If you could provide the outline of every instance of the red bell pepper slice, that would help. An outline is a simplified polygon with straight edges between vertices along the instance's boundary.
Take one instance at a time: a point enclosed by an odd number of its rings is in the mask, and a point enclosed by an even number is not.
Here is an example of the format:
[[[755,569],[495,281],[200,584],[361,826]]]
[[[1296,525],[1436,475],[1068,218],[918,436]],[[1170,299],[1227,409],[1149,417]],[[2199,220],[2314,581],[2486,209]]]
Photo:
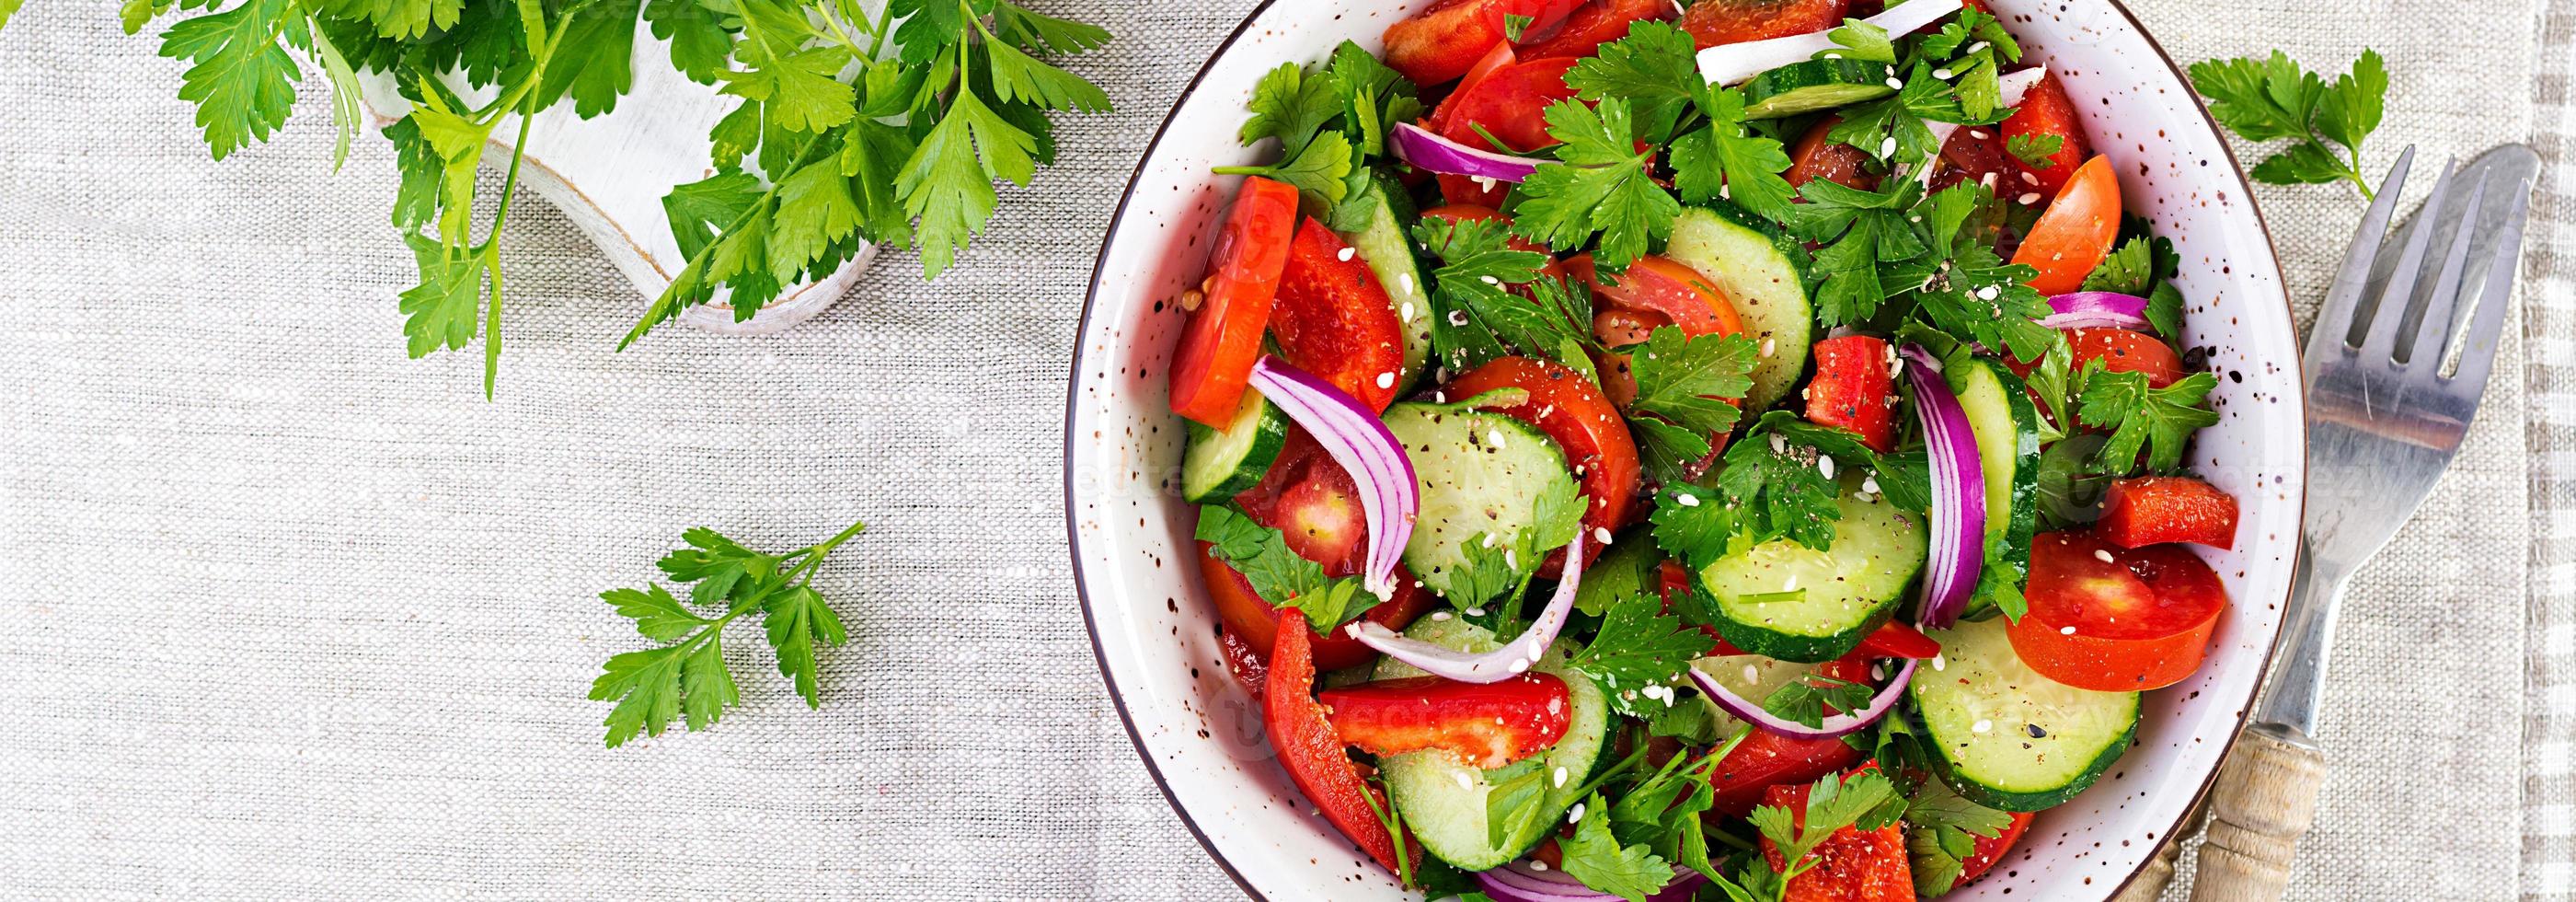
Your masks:
[[[1345,742],[1380,756],[1432,749],[1449,749],[1471,766],[1488,769],[1503,766],[1551,747],[1565,734],[1571,720],[1570,692],[1560,677],[1543,673],[1526,673],[1492,684],[1465,683],[1433,676],[1384,680],[1323,691],[1319,696],[1332,726]]]
[[[1895,431],[1891,405],[1893,390],[1890,347],[1884,339],[1863,335],[1850,335],[1817,342],[1812,347],[1817,371],[1807,390],[1807,419],[1820,425],[1840,428],[1857,434],[1865,445],[1883,454],[1894,450]]]
[[[1393,835],[1375,813],[1388,803],[1364,780],[1326,714],[1313,695],[1314,665],[1311,655],[1311,631],[1301,611],[1284,607],[1277,612],[1275,644],[1269,659],[1267,681],[1262,700],[1263,720],[1281,767],[1327,820],[1391,873],[1404,873]]]

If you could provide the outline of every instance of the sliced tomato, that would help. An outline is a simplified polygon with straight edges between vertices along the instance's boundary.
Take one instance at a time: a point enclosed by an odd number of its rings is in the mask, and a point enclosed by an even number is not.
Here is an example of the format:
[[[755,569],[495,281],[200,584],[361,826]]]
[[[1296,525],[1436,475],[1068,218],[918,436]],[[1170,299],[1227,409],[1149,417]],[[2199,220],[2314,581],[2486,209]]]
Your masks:
[[[1238,641],[1242,649],[1227,647],[1229,664],[1239,676],[1257,684],[1262,660],[1275,644],[1275,607],[1258,596],[1247,577],[1210,553],[1208,543],[1197,543],[1203,580],[1223,626],[1223,638]],[[1399,586],[1394,597],[1367,610],[1362,619],[1400,631],[1433,606],[1437,599],[1414,584],[1411,574],[1399,567],[1396,577]],[[1312,654],[1317,666],[1329,671],[1368,664],[1375,659],[1377,652],[1342,632],[1312,638]],[[1248,661],[1234,660],[1237,653],[1250,656]]]
[[[2011,262],[2034,267],[2039,274],[2028,283],[2044,295],[2054,295],[2074,292],[2110,251],[2117,234],[2122,213],[2119,185],[2107,156],[2095,156],[2078,167],[2021,242]]]
[[[1454,379],[1444,390],[1449,397],[1459,399],[1501,388],[1521,388],[1529,394],[1524,404],[1491,409],[1534,424],[1558,444],[1592,502],[1583,519],[1585,530],[1615,530],[1624,525],[1642,477],[1635,444],[1617,408],[1582,374],[1558,364],[1519,357],[1506,357],[1490,361]],[[1539,572],[1552,577],[1562,566],[1561,550],[1551,553]],[[1604,542],[1586,542],[1587,562],[1604,550]]]
[[[1915,895],[1902,823],[1891,823],[1877,829],[1864,831],[1855,826],[1843,827],[1809,853],[1817,859],[1787,884],[1782,902],[1913,902]],[[1811,782],[1769,787],[1764,804],[1787,809],[1793,816],[1793,823],[1803,829]],[[1778,847],[1766,837],[1761,840],[1763,855],[1775,872],[1785,872],[1790,864]],[[1873,763],[1862,765],[1855,773],[1876,768]]]
[[[1219,631],[1217,638],[1224,661],[1229,671],[1256,701],[1260,699],[1267,680],[1266,658],[1271,646],[1255,647],[1228,622],[1227,628]],[[1274,624],[1264,631],[1263,635],[1272,635],[1276,628]],[[1203,562],[1210,559],[1202,556]],[[1266,616],[1264,622],[1270,622]]]
[[[1312,695],[1316,665],[1311,655],[1311,635],[1299,610],[1282,608],[1275,613],[1275,644],[1268,660],[1268,672],[1262,700],[1263,722],[1282,768],[1319,813],[1389,871],[1401,873],[1395,838],[1374,813],[1387,805],[1384,799],[1364,780],[1322,707]]]
[[[1840,25],[1850,12],[1851,0],[1699,0],[1686,9],[1677,24],[1691,35],[1699,50],[1719,45],[1781,37],[1825,30]]]
[[[1566,733],[1571,715],[1570,693],[1561,678],[1545,673],[1525,673],[1500,682],[1485,684],[1466,683],[1433,676],[1384,680],[1322,691],[1319,698],[1344,742],[1379,756],[1445,748],[1474,768],[1497,768],[1551,747]]]
[[[2105,327],[2065,329],[2074,365],[2080,368],[2094,360],[2101,360],[2106,370],[2114,372],[2137,372],[2145,374],[2151,387],[2163,388],[2182,378],[2184,374],[2183,362],[2168,344],[2150,335],[2130,330]]]
[[[1524,58],[1499,68],[1469,88],[1463,89],[1442,104],[1446,116],[1438,132],[1442,137],[1473,147],[1491,149],[1498,140],[1508,152],[1527,153],[1559,143],[1545,130],[1544,109],[1551,103],[1575,96],[1575,90],[1565,84],[1564,76],[1578,60],[1566,57]],[[1443,196],[1450,204],[1470,204],[1498,208],[1509,186],[1497,183],[1489,187],[1463,176],[1444,174],[1439,176]]]
[[[1893,450],[1896,432],[1891,403],[1894,399],[1893,378],[1890,369],[1893,351],[1884,339],[1865,335],[1848,335],[1817,342],[1812,347],[1816,373],[1805,392],[1808,421],[1853,432],[1869,447],[1883,454]]]
[[[1661,317],[1660,324],[1677,325],[1686,336],[1740,334],[1745,330],[1729,296],[1699,272],[1686,265],[1661,256],[1639,257],[1623,273],[1600,273],[1588,253],[1563,260],[1566,272],[1590,288],[1596,300],[1612,309],[1650,313]]]
[[[1552,36],[1524,42],[1522,54],[1532,58],[1561,56],[1581,58],[1595,55],[1601,45],[1626,37],[1632,22],[1669,20],[1674,14],[1674,4],[1668,0],[1589,0],[1574,10]]]
[[[2012,157],[2008,162],[2023,186],[2053,196],[2066,185],[2078,168],[2091,154],[2076,107],[2056,75],[2050,72],[2032,87],[2014,114],[2001,123],[2001,134],[2007,143],[2017,138],[2034,141],[2054,137],[2062,141],[2058,151],[2046,159],[2047,166],[2035,166]]]
[[[1794,187],[1819,179],[1862,190],[1876,191],[1880,178],[1865,167],[1870,157],[1858,148],[1828,139],[1831,129],[1840,122],[1839,116],[1828,115],[1805,132],[1791,150],[1792,166],[1783,176]]]
[[[1862,762],[1863,753],[1839,739],[1794,739],[1756,728],[1730,751],[1712,774],[1711,784],[1714,790],[1712,811],[1730,817],[1742,817],[1764,802],[1769,791],[1785,784],[1802,785]]]
[[[1284,359],[1353,396],[1374,410],[1382,412],[1393,400],[1402,377],[1404,342],[1401,323],[1390,299],[1374,272],[1333,231],[1311,217],[1297,231],[1278,289],[1270,326]]]
[[[1506,42],[1506,16],[1526,16],[1530,20],[1521,32],[1525,38],[1552,34],[1564,21],[1579,0],[1434,0],[1429,5],[1389,27],[1383,34],[1383,61],[1419,85],[1427,87],[1459,78],[1493,47]]]
[[[2227,602],[2223,585],[2209,568],[2188,550],[2171,544],[2124,550],[2089,532],[2047,533],[2033,540],[2027,597],[2030,610],[2007,630],[2017,654],[2038,673],[2070,686],[2101,691],[2146,691],[2178,683],[2197,670]]]
[[[2035,815],[2028,812],[2011,813],[2009,825],[1994,837],[1974,836],[1974,852],[1962,862],[1962,870],[1952,889],[1966,885],[1989,871],[2026,831]]]
[[[1457,107],[1456,98],[1472,94],[1475,87],[1496,71],[1518,61],[1518,55],[1515,48],[1507,43],[1497,43],[1464,74],[1448,97],[1439,104],[1425,122],[1423,126],[1436,133],[1444,132],[1448,120]]]
[[[1929,184],[1936,192],[1961,183],[1972,182],[1987,186],[2010,197],[2017,189],[2003,183],[2014,175],[2004,143],[1993,125],[1958,128],[1944,143]]]
[[[2106,494],[2102,519],[2094,525],[2097,533],[2107,541],[2128,548],[2165,543],[2193,543],[2231,549],[2238,525],[2238,505],[2233,496],[2195,477],[2150,477],[2113,480]]]
[[[1207,425],[1223,427],[1237,411],[1252,368],[1261,351],[1262,336],[1270,318],[1279,281],[1286,264],[1299,201],[1297,190],[1281,182],[1248,176],[1217,237],[1198,308],[1192,312],[1180,340],[1170,372],[1170,398],[1175,413]]]

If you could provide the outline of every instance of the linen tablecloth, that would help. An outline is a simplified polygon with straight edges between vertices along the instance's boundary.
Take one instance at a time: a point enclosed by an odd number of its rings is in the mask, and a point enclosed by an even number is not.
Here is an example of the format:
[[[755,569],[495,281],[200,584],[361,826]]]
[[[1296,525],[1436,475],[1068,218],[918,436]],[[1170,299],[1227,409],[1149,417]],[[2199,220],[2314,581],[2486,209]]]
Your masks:
[[[116,31],[114,3],[33,0],[0,40],[0,553],[0,898],[587,898],[1228,899],[1238,895],[1147,781],[1099,684],[1066,572],[1057,469],[1065,364],[1099,229],[1168,100],[1254,0],[1044,5],[1109,25],[1119,40],[1075,65],[1117,98],[1118,112],[1064,123],[1062,163],[1019,191],[955,272],[925,286],[910,256],[891,256],[824,317],[775,338],[727,339],[674,328],[613,352],[642,301],[562,218],[538,202],[517,209],[505,240],[511,303],[497,400],[482,401],[472,356],[404,360],[394,300],[412,266],[385,223],[394,177],[387,145],[369,135],[335,176],[317,79],[279,140],[212,164],[173,94],[181,67]],[[2284,49],[2316,67],[2340,69],[2366,44],[2387,54],[2395,81],[2374,167],[2413,141],[2435,158],[2527,138],[2552,164],[2539,198],[2518,330],[2469,446],[2423,515],[2353,587],[2326,719],[2334,773],[2299,869],[2296,899],[2576,899],[2570,758],[2576,715],[2576,174],[2568,171],[2576,0],[2138,2],[2133,9],[2182,60]],[[738,640],[746,703],[713,731],[600,748],[601,705],[581,698],[600,661],[639,642],[595,594],[654,577],[650,562],[694,524],[777,549],[818,541],[855,518],[871,525],[821,572],[854,638],[825,656],[825,707],[809,713]],[[2261,189],[2299,303],[2311,308],[2359,205],[2346,189]]]

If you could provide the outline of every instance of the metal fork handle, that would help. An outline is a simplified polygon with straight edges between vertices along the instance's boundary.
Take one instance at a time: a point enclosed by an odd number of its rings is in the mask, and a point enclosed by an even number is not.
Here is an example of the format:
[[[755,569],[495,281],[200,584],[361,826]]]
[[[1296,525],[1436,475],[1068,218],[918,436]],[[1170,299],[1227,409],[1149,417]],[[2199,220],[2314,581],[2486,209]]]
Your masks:
[[[2260,724],[2248,730],[2220,775],[2211,795],[2211,816],[2198,864],[2191,902],[2278,902],[2284,894],[2299,840],[2312,825],[2318,792],[2326,773],[2324,754],[2308,737],[2274,724]]]

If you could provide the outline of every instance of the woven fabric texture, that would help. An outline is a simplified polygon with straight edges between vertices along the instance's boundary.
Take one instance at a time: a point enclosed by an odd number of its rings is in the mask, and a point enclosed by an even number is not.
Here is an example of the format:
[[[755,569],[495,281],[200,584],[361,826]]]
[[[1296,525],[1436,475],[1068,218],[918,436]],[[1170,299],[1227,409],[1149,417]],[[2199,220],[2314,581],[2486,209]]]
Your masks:
[[[175,91],[181,67],[117,31],[112,2],[38,0],[0,31],[0,199],[0,548],[0,898],[1227,899],[1240,895],[1171,814],[1135,757],[1100,686],[1066,571],[1057,473],[1066,357],[1100,229],[1167,103],[1254,0],[1096,4],[1079,12],[1119,38],[1075,67],[1109,88],[1118,112],[1063,122],[1061,163],[1018,191],[954,273],[925,285],[909,255],[892,255],[824,316],[773,338],[726,339],[675,327],[614,352],[643,301],[563,218],[540,202],[518,208],[504,243],[511,300],[498,399],[482,400],[476,356],[405,360],[394,299],[412,268],[385,219],[395,183],[388,146],[368,135],[336,176],[317,79],[286,133],[218,164],[207,160]],[[2375,0],[2353,4],[2139,0],[2130,6],[2181,60],[2282,49],[2315,66],[2341,68],[2367,43],[2389,56],[2396,82],[2374,166],[2411,141],[2436,158],[2530,137],[2551,160],[2517,333],[2468,448],[2421,518],[2353,586],[2326,720],[2335,768],[2293,899],[2571,899],[2576,670],[2576,192],[2569,85],[2576,0]],[[595,594],[644,581],[684,527],[710,524],[758,547],[795,548],[856,520],[871,524],[822,571],[854,641],[825,655],[824,708],[806,712],[745,635],[734,650],[746,702],[715,730],[600,748],[601,705],[581,698],[600,661],[640,642]],[[2299,304],[2312,307],[2360,205],[2347,189],[2261,190]]]

